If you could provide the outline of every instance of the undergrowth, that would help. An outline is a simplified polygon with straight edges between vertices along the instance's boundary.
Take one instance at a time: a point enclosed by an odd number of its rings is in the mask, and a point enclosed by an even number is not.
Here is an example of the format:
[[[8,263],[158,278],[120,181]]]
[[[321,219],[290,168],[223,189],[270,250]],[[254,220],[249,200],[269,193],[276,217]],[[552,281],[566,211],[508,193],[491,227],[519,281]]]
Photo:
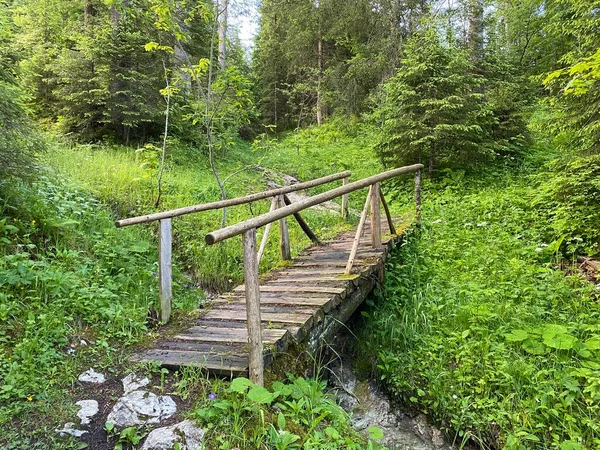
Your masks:
[[[277,450],[322,449],[374,450],[382,448],[374,441],[383,437],[382,431],[376,427],[368,429],[370,440],[352,428],[349,416],[325,390],[327,382],[290,376],[286,382],[275,381],[270,389],[255,385],[246,378],[236,378],[230,383],[213,383],[211,391],[199,396],[199,400],[190,415],[206,430],[205,441],[208,449],[226,449],[237,448],[247,450],[262,448]]]
[[[597,299],[592,287],[577,275],[566,275],[555,267],[565,243],[578,242],[573,234],[552,241],[555,235],[548,231],[548,217],[565,214],[554,207],[568,208],[567,204],[533,202],[555,188],[538,184],[557,181],[548,175],[540,182],[539,168],[492,170],[486,175],[474,177],[453,172],[425,188],[423,225],[389,261],[384,285],[365,313],[367,323],[363,336],[365,354],[378,354],[377,366],[380,376],[393,394],[432,417],[460,444],[472,440],[486,448],[528,449],[556,448],[571,450],[598,448],[600,444],[600,319]],[[565,173],[557,182],[569,186]],[[591,169],[579,165],[585,176]]]

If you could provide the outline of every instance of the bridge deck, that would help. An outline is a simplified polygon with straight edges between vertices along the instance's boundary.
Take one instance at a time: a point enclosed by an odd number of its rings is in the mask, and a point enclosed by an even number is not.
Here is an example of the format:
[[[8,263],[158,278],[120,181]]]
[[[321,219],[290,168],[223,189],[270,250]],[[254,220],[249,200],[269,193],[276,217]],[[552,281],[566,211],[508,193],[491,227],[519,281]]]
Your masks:
[[[278,353],[284,352],[291,343],[314,343],[331,336],[362,302],[376,284],[388,253],[394,243],[401,239],[405,227],[396,227],[399,234],[391,236],[384,216],[382,223],[383,247],[378,250],[372,249],[370,226],[366,226],[351,275],[347,277],[344,272],[356,231],[346,233],[333,240],[306,249],[289,266],[269,273],[260,284],[265,367],[270,365]],[[248,338],[246,326],[245,286],[241,285],[215,299],[209,309],[203,310],[193,326],[174,336],[157,340],[151,347],[132,358],[137,361],[157,361],[167,367],[200,366],[217,375],[235,376],[248,373]]]

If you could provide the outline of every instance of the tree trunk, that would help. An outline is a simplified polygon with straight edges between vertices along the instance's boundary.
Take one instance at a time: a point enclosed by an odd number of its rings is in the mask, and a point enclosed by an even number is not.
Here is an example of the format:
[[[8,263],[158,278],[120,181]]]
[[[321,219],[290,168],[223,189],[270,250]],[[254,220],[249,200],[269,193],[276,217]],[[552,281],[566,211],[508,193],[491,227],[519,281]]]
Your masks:
[[[219,41],[218,48],[218,62],[221,70],[225,69],[226,65],[227,37],[228,15],[228,8],[229,0],[223,0],[217,4],[218,10],[218,23],[219,21],[218,36]]]
[[[483,0],[469,0],[468,5],[468,46],[470,47],[472,57],[475,62],[481,62],[483,58],[483,52],[484,16]]]
[[[93,5],[91,0],[87,0],[84,7],[84,26],[88,27],[90,20],[90,18],[94,16],[94,10]]]
[[[317,50],[318,56],[318,67],[319,71],[318,75],[317,96],[316,117],[318,126],[322,125],[323,121],[322,90],[323,68],[323,43],[321,37],[319,37]]]

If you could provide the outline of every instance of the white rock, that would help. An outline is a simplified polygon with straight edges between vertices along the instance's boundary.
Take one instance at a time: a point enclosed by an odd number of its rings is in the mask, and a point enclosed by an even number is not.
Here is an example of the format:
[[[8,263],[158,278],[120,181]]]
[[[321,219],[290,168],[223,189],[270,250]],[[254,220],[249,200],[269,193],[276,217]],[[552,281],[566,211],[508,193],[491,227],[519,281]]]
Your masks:
[[[176,405],[172,398],[168,396],[158,396],[152,393],[145,391],[133,391],[120,398],[107,417],[106,421],[112,423],[119,428],[149,424],[156,424],[163,420],[172,416],[176,411]]]
[[[93,417],[99,412],[99,406],[97,401],[93,400],[82,400],[75,403],[78,406],[80,406],[80,409],[77,414],[81,421],[81,425],[88,425]]]
[[[81,374],[77,379],[81,382],[86,382],[90,383],[101,384],[105,382],[105,376],[101,373],[96,372],[93,368],[90,368],[89,370]]]
[[[193,422],[188,419],[173,426],[158,428],[152,431],[148,436],[142,447],[142,450],[169,450],[173,449],[176,443],[180,443],[180,450],[202,450],[202,442],[205,432],[201,429],[195,426]]]
[[[123,386],[125,395],[137,390],[148,385],[151,381],[146,377],[142,379],[133,373],[122,379]]]
[[[61,436],[67,436],[67,435],[79,438],[88,432],[84,430],[79,430],[75,428],[75,424],[71,422],[69,422],[64,425],[63,429],[56,429],[55,431]]]

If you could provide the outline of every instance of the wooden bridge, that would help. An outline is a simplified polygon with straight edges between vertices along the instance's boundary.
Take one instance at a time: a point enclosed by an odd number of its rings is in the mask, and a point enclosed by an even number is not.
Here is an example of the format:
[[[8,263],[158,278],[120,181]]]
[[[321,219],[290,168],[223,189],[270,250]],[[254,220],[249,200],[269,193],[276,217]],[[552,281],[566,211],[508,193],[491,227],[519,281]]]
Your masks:
[[[168,322],[171,311],[171,219],[177,216],[252,202],[272,197],[271,210],[267,213],[207,234],[206,242],[211,245],[241,234],[244,253],[245,284],[219,296],[192,326],[176,335],[158,340],[153,347],[135,356],[136,361],[157,361],[167,367],[200,366],[212,373],[226,376],[247,375],[256,383],[263,384],[263,369],[292,344],[303,344],[315,352],[322,341],[329,341],[383,277],[384,263],[389,250],[402,236],[407,224],[396,227],[380,187],[380,182],[415,171],[416,221],[420,220],[420,189],[422,165],[418,164],[396,169],[350,183],[348,171],[306,182],[254,194],[248,196],[122,220],[115,223],[118,227],[155,221],[160,221],[160,289],[162,322]],[[305,209],[342,196],[342,216],[348,216],[348,193],[367,188],[368,192],[357,229],[326,242],[319,242],[299,213]],[[258,269],[272,223],[279,221],[281,254],[284,260],[291,260],[286,218],[293,215],[314,244],[284,268],[271,272],[260,282]],[[290,202],[286,194],[341,179],[343,186],[295,203]],[[265,226],[261,244],[257,248],[256,229]]]

